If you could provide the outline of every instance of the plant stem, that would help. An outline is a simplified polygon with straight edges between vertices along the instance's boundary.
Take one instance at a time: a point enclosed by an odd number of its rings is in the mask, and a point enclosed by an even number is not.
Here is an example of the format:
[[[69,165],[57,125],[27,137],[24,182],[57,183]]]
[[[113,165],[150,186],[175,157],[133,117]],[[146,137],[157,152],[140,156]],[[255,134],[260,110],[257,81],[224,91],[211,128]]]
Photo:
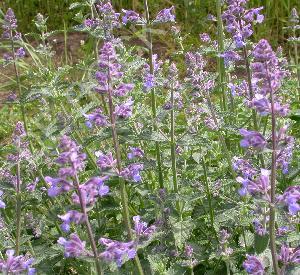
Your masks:
[[[154,76],[153,55],[153,50],[152,39],[151,28],[149,12],[148,1],[144,0],[144,7],[146,16],[147,26],[146,24],[147,41],[147,45],[149,52],[149,63],[150,73],[153,77]],[[158,141],[155,142],[156,152],[156,156],[158,172],[159,184],[160,188],[164,188],[163,179],[162,164],[160,148],[160,145]],[[156,121],[156,102],[155,91],[153,87],[151,90],[151,105],[152,111],[153,127],[154,131],[157,131],[158,129]]]
[[[77,173],[75,173],[75,187],[76,187],[80,203],[81,210],[84,216],[84,220],[86,225],[88,236],[90,241],[94,256],[97,272],[98,275],[103,275],[102,266],[101,268],[100,262],[98,258],[98,255],[96,243],[94,238],[90,222],[88,216],[86,206],[83,199],[81,192],[80,185]]]
[[[275,222],[275,205],[276,193],[275,195],[276,189],[276,157],[277,159],[276,153],[277,149],[276,126],[276,120],[274,106],[274,96],[269,75],[268,74],[268,68],[266,63],[265,63],[268,82],[270,90],[271,111],[272,133],[272,156],[271,175],[271,179],[270,202],[269,226],[270,242],[270,247],[272,255],[273,268],[275,275],[280,275],[280,270],[278,264],[278,258],[276,248]]]
[[[215,236],[215,237],[218,242],[218,237],[214,227],[214,211],[212,205],[211,194],[208,181],[207,174],[207,170],[205,160],[203,156],[202,160],[202,164],[204,175],[204,180],[206,193],[209,207],[209,213],[211,226]]]
[[[28,137],[28,129],[27,122],[25,114],[25,109],[22,98],[22,92],[20,78],[18,69],[17,65],[17,61],[15,53],[15,47],[13,37],[13,33],[11,30],[10,34],[11,38],[11,49],[13,57],[13,63],[16,80],[18,88],[18,94],[20,103],[22,119],[27,137]],[[28,138],[30,150],[33,155],[33,151],[34,152],[32,144],[31,145],[31,140]]]
[[[218,35],[218,50],[219,54],[224,52],[224,39],[223,26],[221,14],[221,2],[220,0],[216,0],[217,20],[217,25],[218,31],[217,29]],[[222,57],[218,57],[218,65],[219,79],[218,77],[219,83],[219,87],[221,87],[222,94],[223,100],[223,111],[227,110],[227,106],[226,105],[227,101],[226,96],[224,84],[225,80],[225,69],[224,60]]]
[[[114,112],[114,106],[112,96],[112,95],[111,79],[109,65],[108,68],[108,98],[109,112],[113,143],[117,162],[118,175],[122,171],[121,156],[119,142],[117,133],[116,128],[116,118]],[[120,190],[121,194],[122,208],[122,212],[125,225],[127,230],[128,236],[131,241],[133,238],[131,226],[129,208],[128,203],[128,199],[125,181],[122,177],[119,176]],[[136,255],[135,258],[135,262],[138,269],[138,271],[140,275],[144,275],[144,274],[138,255]],[[109,63],[109,57],[108,55],[108,65]]]
[[[20,252],[20,244],[21,226],[21,176],[20,161],[19,159],[20,155],[18,152],[17,170],[17,174],[16,193],[16,243],[15,247],[16,255],[18,256]],[[18,150],[20,150],[20,140],[19,143]]]

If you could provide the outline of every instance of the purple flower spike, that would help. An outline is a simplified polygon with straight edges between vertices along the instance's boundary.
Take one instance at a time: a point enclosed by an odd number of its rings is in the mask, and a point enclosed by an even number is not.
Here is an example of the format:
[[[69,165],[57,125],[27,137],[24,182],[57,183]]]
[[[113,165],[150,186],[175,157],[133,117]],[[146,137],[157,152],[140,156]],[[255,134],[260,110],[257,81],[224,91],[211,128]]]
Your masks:
[[[141,217],[139,216],[135,216],[133,217],[134,225],[134,232],[136,236],[141,237],[145,237],[149,238],[155,231],[156,230],[156,226],[153,225],[149,226],[148,226],[146,222],[141,221]]]
[[[125,26],[128,23],[133,23],[133,24],[138,22],[141,21],[141,18],[139,14],[132,10],[128,10],[122,9],[122,11],[124,14],[124,16],[122,18],[122,22]]]
[[[81,213],[75,210],[70,210],[64,215],[58,215],[58,217],[63,221],[63,225],[62,223],[61,227],[64,232],[69,232],[70,230],[70,225],[71,223],[80,224],[84,222],[84,214]]]
[[[87,253],[85,249],[85,244],[87,244],[83,241],[81,241],[78,235],[74,233],[73,232],[70,236],[70,240],[66,240],[65,238],[61,237],[59,238],[58,243],[64,247],[65,253],[64,252],[65,257],[77,257],[86,255]]]
[[[108,154],[104,154],[101,152],[97,152],[98,159],[97,161],[97,165],[103,170],[105,170],[110,169],[115,167],[117,162],[115,158],[114,160],[112,153],[110,151]]]
[[[299,205],[300,197],[300,186],[290,186],[285,190],[284,194],[278,197],[279,202],[284,203],[288,208],[290,214],[293,215],[297,215],[297,214],[300,210],[300,203]]]
[[[264,275],[264,268],[261,262],[257,257],[250,255],[246,255],[247,259],[243,262],[243,266],[246,271],[248,274],[257,275]]]
[[[4,191],[0,190],[0,208],[4,209],[6,205],[2,200],[1,198],[3,194],[3,192]]]
[[[28,275],[32,275],[36,273],[34,268],[31,267],[34,261],[34,259],[27,256],[20,255],[18,256],[14,256],[15,252],[14,250],[7,250],[6,253],[7,259],[5,260],[0,259],[0,271],[4,274],[23,274],[26,270]]]
[[[281,261],[284,265],[293,264],[300,264],[300,248],[298,247],[294,249],[289,247],[286,243],[281,246],[280,253],[278,256],[279,261]]]
[[[127,154],[128,159],[138,158],[142,158],[144,155],[144,151],[141,149],[137,147],[130,147],[131,152]]]
[[[241,147],[246,147],[244,148],[252,147],[256,149],[260,149],[261,150],[265,148],[266,144],[266,142],[263,136],[259,133],[255,131],[249,131],[245,129],[240,129],[240,133],[243,137],[243,138],[240,143]]]
[[[126,102],[115,106],[115,115],[122,119],[127,118],[131,116],[132,116],[133,109],[133,105],[134,101],[133,102],[132,98],[128,98]]]
[[[133,259],[136,255],[136,251],[135,244],[133,241],[129,242],[121,242],[112,240],[105,238],[100,238],[99,243],[105,246],[106,250],[100,254],[100,257],[104,259],[104,260],[108,262],[112,262],[112,261],[116,263],[118,267],[121,267],[124,262],[128,259]]]
[[[120,174],[125,180],[129,180],[136,182],[140,182],[141,180],[140,171],[143,170],[143,164],[130,164],[130,165],[123,169]]]
[[[94,125],[100,127],[104,127],[108,125],[107,117],[103,114],[103,112],[101,108],[98,108],[93,112],[89,114],[84,114],[84,115],[86,119],[86,125],[90,128],[94,127],[92,126]]]
[[[175,22],[175,9],[173,5],[172,7],[161,10],[157,15],[155,20],[153,21],[156,23],[162,23]]]
[[[3,32],[2,37],[5,39],[11,39],[14,37],[11,37],[11,31],[16,31],[17,27],[17,20],[13,11],[11,8],[9,8],[6,13],[4,19],[2,27],[3,28]]]

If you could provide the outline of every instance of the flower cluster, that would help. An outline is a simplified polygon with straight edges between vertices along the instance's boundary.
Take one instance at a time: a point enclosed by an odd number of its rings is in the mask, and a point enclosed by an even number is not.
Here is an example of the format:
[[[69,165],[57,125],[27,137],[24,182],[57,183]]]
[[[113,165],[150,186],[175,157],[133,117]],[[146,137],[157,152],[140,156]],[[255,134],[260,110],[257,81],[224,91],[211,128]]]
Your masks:
[[[226,30],[232,35],[235,42],[237,48],[240,48],[246,45],[246,39],[250,37],[253,33],[252,23],[262,23],[264,19],[264,16],[260,14],[263,7],[258,8],[254,8],[247,10],[246,7],[248,0],[227,0],[228,5],[227,10],[223,13],[222,17],[225,22],[226,26]]]
[[[88,253],[85,248],[86,242],[81,240],[77,234],[73,233],[72,233],[69,240],[64,239],[66,238],[60,237],[57,243],[63,246],[64,248],[65,254],[64,252],[65,257],[77,257],[81,256],[88,255]]]
[[[4,274],[20,274],[26,272],[27,272],[28,275],[32,275],[36,273],[35,268],[31,267],[34,261],[34,258],[32,258],[26,255],[25,256],[21,255],[17,256],[14,256],[15,252],[14,250],[7,250],[6,253],[7,258],[5,259],[0,259],[0,271]]]
[[[247,258],[243,263],[243,266],[246,271],[248,274],[259,275],[265,275],[264,268],[261,262],[257,257],[251,255],[247,255],[246,254]]]

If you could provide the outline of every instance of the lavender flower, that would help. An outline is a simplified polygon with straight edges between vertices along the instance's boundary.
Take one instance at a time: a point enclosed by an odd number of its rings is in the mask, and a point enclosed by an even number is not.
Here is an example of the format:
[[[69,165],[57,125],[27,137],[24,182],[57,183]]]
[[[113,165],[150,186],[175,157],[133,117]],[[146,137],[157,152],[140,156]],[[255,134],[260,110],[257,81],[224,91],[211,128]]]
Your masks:
[[[126,84],[124,83],[120,85],[114,89],[113,94],[115,96],[119,97],[127,95],[134,87],[134,85],[132,84]]]
[[[105,246],[106,250],[100,254],[100,257],[104,259],[105,261],[110,262],[114,261],[117,265],[119,267],[121,267],[124,262],[128,259],[134,259],[136,255],[136,251],[135,244],[133,241],[129,242],[121,242],[112,240],[105,238],[100,238],[99,243]]]
[[[64,247],[65,253],[64,252],[65,257],[77,257],[87,255],[87,250],[86,252],[85,246],[86,242],[85,241],[81,241],[78,235],[74,233],[72,233],[69,240],[64,239],[66,238],[61,237],[59,238],[58,243]]]
[[[243,266],[246,271],[248,274],[257,275],[264,275],[264,268],[261,262],[257,257],[250,255],[246,255],[247,259],[243,262]]]
[[[64,232],[69,232],[70,230],[70,225],[71,223],[80,224],[84,222],[84,214],[81,213],[75,210],[70,210],[64,215],[58,215],[58,216],[63,222],[61,226],[61,227]]]
[[[145,237],[149,238],[155,231],[156,230],[156,226],[154,225],[148,226],[146,222],[142,222],[140,216],[135,216],[133,217],[134,225],[134,232],[137,237]]]
[[[138,158],[142,158],[144,156],[144,152],[141,148],[135,147],[130,147],[131,152],[127,154],[128,159]]]
[[[128,23],[137,23],[142,20],[141,19],[140,15],[134,11],[130,10],[126,10],[122,9],[122,12],[125,13],[123,17],[122,16],[122,21],[125,26]]]
[[[16,51],[16,56],[17,58],[21,58],[25,57],[25,53],[26,55],[24,48],[22,47],[20,48]]]
[[[157,23],[162,23],[175,22],[175,9],[173,5],[172,7],[161,10],[157,15],[154,21],[152,22]]]
[[[198,36],[200,36],[200,40],[205,43],[209,43],[211,40],[210,36],[206,33],[203,33]]]
[[[253,224],[256,234],[260,235],[258,236],[263,236],[267,234],[267,230],[266,229],[263,225],[258,219],[254,219]]]
[[[140,171],[143,170],[143,164],[138,164],[134,163],[136,164],[131,164],[126,167],[121,171],[120,175],[126,180],[131,180],[135,182],[140,182],[141,180]]]
[[[11,8],[9,8],[6,13],[4,19],[2,27],[4,32],[3,31],[2,37],[5,39],[11,39],[14,37],[11,37],[11,32],[16,31],[17,27],[17,20],[13,11]]]
[[[131,97],[129,98],[128,98],[126,102],[115,106],[115,115],[122,119],[127,118],[131,116],[132,116],[133,108],[133,104],[134,102]]]
[[[185,256],[188,258],[192,258],[193,254],[193,249],[191,245],[186,245],[185,248]]]
[[[245,129],[240,129],[240,133],[243,137],[243,138],[240,143],[241,147],[246,147],[244,148],[253,147],[254,149],[258,149],[261,150],[265,148],[266,144],[265,138],[259,133],[255,131],[249,131]]]
[[[3,192],[4,191],[0,190],[0,208],[3,208],[1,209],[5,208],[6,205],[1,198],[3,194]]]
[[[73,189],[73,183],[63,178],[54,178],[47,176],[45,178],[46,183],[50,184],[50,188],[48,190],[48,196],[53,197],[60,195],[62,193],[67,192]]]
[[[84,114],[84,115],[86,119],[86,125],[90,128],[92,128],[94,124],[95,125],[99,127],[104,127],[108,125],[107,117],[103,114],[103,112],[101,108],[97,108],[95,111],[89,114]]]
[[[39,183],[39,178],[37,177],[34,181],[28,184],[27,183],[26,189],[28,192],[32,192],[35,191],[38,181]]]
[[[19,255],[21,256],[14,256],[15,251],[13,250],[7,250],[6,253],[7,258],[6,260],[2,259],[0,259],[0,271],[4,274],[20,274],[26,271],[28,275],[32,275],[36,273],[34,268],[31,267],[34,261],[34,259],[27,256]]]
[[[278,201],[284,204],[288,207],[289,213],[292,215],[297,215],[297,214],[300,210],[300,203],[299,205],[300,197],[300,186],[291,186],[287,188],[283,194],[278,197]]]
[[[98,160],[97,159],[97,164],[102,170],[111,169],[115,167],[117,162],[115,158],[114,160],[112,153],[110,151],[108,154],[104,154],[101,152],[97,152]]]
[[[300,264],[300,247],[294,248],[296,249],[291,248],[286,244],[284,244],[281,246],[280,253],[278,256],[279,261],[281,261],[284,265],[293,264]]]
[[[251,165],[249,161],[242,159],[243,158],[234,157],[232,161],[233,165],[233,169],[238,172],[242,174],[244,178],[251,178],[255,175],[257,174],[257,170]]]

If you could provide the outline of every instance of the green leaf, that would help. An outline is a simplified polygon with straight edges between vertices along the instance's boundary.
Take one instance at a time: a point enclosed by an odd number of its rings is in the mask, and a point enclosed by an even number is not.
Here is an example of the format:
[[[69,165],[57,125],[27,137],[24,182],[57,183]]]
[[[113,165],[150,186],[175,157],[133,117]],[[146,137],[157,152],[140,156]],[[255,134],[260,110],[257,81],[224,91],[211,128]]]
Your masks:
[[[194,223],[193,223],[191,218],[190,218],[187,220],[177,221],[177,218],[170,217],[170,222],[172,223],[173,229],[173,233],[175,241],[176,244],[178,248],[182,249],[184,246],[186,241],[190,236],[194,227]]]
[[[257,234],[255,234],[254,237],[254,246],[256,253],[261,254],[259,253],[263,253],[268,246],[269,242],[269,235],[265,234],[267,235],[261,236]]]

